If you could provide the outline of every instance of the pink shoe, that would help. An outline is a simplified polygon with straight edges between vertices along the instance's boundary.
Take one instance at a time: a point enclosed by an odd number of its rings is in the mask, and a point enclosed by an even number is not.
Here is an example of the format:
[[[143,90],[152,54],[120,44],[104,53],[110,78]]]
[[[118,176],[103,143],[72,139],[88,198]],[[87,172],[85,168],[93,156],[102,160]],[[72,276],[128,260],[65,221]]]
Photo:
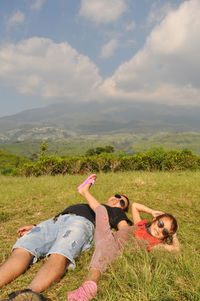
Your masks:
[[[93,281],[87,281],[85,282],[84,282],[82,286],[81,286],[76,290],[73,291],[68,294],[67,300],[70,301],[86,301],[91,300],[96,296],[97,292],[97,284]]]
[[[97,177],[96,174],[93,174],[91,175],[80,185],[79,186],[77,189],[79,190],[81,188],[86,185],[90,183],[93,185],[95,182]],[[93,178],[95,179],[92,179]]]

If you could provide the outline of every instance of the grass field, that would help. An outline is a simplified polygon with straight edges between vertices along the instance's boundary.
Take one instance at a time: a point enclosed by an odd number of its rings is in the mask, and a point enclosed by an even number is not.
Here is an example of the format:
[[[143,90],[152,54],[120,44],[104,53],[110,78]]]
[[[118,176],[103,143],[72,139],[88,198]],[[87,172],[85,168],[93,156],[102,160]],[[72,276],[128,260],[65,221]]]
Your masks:
[[[125,251],[103,276],[99,284],[99,290],[96,300],[106,300],[110,301],[121,300],[144,301],[200,301],[200,295],[200,177],[200,172],[135,172],[98,174],[97,181],[92,189],[93,194],[102,202],[115,193],[124,193],[133,201],[139,202],[156,209],[171,213],[177,218],[179,226],[178,235],[181,245],[181,250],[179,254],[169,254],[165,251],[153,251],[149,253],[142,251]],[[83,198],[77,193],[76,187],[84,180],[85,176],[79,175],[67,175],[65,176],[30,178],[10,177],[0,176],[0,262],[2,262],[9,256],[11,248],[17,237],[16,230],[23,225],[37,223],[55,215],[71,204],[84,202]],[[66,300],[67,293],[80,285],[86,274],[93,250],[83,253],[77,260],[77,268],[73,271],[67,271],[65,276],[42,294],[53,300]],[[27,272],[0,290],[0,299],[4,298],[13,291],[25,288],[34,276],[39,267],[43,264],[44,259],[29,268]]]

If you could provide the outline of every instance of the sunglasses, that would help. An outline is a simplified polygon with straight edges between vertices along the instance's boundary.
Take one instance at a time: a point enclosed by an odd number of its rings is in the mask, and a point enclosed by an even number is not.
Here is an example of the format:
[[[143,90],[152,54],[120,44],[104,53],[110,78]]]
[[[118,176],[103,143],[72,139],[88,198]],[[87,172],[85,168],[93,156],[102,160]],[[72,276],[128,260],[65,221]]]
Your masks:
[[[122,199],[121,195],[117,194],[115,194],[115,198],[119,199],[120,201],[121,208],[122,207],[126,206],[125,205],[125,201]]]
[[[167,237],[168,235],[169,237],[169,233],[167,229],[165,229],[164,226],[164,222],[162,220],[158,220],[157,226],[160,228],[164,228],[164,229],[163,230],[162,232],[163,236]]]

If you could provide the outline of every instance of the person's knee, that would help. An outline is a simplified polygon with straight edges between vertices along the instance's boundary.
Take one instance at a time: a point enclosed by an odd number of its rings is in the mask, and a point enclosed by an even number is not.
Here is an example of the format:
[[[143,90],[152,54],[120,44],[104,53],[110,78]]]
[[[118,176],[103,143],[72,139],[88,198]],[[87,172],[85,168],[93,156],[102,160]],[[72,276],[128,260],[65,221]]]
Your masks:
[[[66,257],[60,254],[51,254],[48,259],[48,261],[49,261],[54,264],[64,266],[64,269],[69,261]]]
[[[65,256],[58,254],[54,254],[49,255],[48,259],[40,269],[31,283],[28,287],[29,288],[34,291],[38,293],[42,292],[43,291],[47,288],[53,283],[57,281],[62,277],[64,273],[66,268],[66,264],[68,260]]]
[[[16,257],[18,257],[25,260],[31,261],[34,256],[34,255],[30,253],[30,252],[25,249],[21,248],[16,248],[12,251],[11,256]]]

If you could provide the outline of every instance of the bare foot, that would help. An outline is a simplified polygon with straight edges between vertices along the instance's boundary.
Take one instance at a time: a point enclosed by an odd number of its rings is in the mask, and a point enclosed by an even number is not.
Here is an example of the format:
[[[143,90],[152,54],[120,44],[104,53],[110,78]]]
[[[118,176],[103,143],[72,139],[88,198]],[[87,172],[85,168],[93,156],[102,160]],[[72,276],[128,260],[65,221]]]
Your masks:
[[[89,191],[90,187],[91,187],[92,183],[90,183],[86,184],[86,185],[82,187],[78,190],[80,194],[84,196],[85,192]]]
[[[86,194],[84,193],[88,191],[89,191],[90,188],[95,181],[97,177],[96,174],[92,174],[94,175],[89,176],[78,188],[79,193],[82,195]]]

